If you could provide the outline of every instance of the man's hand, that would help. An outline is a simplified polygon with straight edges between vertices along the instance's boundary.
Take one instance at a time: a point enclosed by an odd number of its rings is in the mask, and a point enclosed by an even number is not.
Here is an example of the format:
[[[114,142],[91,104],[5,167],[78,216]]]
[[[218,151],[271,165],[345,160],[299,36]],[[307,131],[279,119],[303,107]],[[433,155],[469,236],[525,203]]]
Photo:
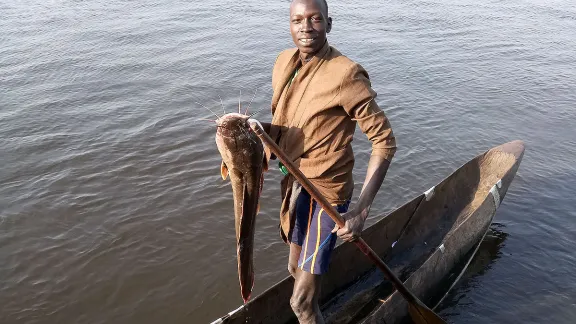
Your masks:
[[[260,122],[258,120],[251,118],[247,120],[248,122],[251,127],[256,124],[257,125],[258,125],[268,134],[270,134],[271,124],[272,123]]]
[[[368,215],[368,210],[359,211],[355,209],[353,209],[348,212],[342,215],[345,221],[345,225],[343,228],[339,228],[337,224],[332,231],[332,233],[336,233],[343,241],[348,242],[353,242],[357,240],[360,236],[364,226],[365,220]]]
[[[253,127],[255,126],[253,125],[257,125],[264,130],[264,127],[263,126],[258,120],[250,118],[250,119],[247,120],[250,126]]]

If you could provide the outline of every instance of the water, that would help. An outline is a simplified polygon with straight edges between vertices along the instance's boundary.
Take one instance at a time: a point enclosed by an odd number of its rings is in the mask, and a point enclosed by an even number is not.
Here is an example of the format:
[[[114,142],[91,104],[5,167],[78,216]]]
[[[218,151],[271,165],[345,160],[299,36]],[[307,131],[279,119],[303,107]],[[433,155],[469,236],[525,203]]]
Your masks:
[[[207,323],[241,304],[236,269],[231,189],[219,176],[219,157],[213,138],[216,130],[210,123],[196,120],[212,116],[195,101],[219,110],[219,94],[228,112],[236,109],[240,91],[245,105],[258,88],[253,105],[260,120],[269,121],[271,67],[278,52],[292,45],[288,32],[287,1],[264,3],[260,1],[141,1],[4,0],[0,4],[0,234],[0,323]],[[576,239],[574,197],[576,193],[576,133],[574,129],[576,114],[576,6],[571,0],[409,1],[330,3],[335,26],[328,40],[345,54],[361,63],[369,72],[381,106],[387,111],[400,146],[368,223],[435,184],[467,160],[493,146],[515,139],[523,139],[528,146],[522,165],[496,217],[497,243],[484,245],[468,276],[441,306],[441,313],[450,323],[576,323],[576,259],[572,252]],[[286,276],[287,250],[277,235],[280,172],[267,172],[257,231],[255,257],[256,276],[255,295]],[[359,192],[369,155],[369,143],[359,131],[356,136],[356,196]]]

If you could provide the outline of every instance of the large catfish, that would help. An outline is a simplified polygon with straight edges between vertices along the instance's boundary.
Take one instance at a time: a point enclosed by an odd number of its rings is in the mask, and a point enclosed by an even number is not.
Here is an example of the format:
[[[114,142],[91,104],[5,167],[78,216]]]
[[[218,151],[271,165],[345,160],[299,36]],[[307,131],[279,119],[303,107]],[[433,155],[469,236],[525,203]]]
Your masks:
[[[267,168],[267,163],[262,142],[250,128],[248,120],[248,116],[237,113],[228,113],[217,120],[216,144],[222,157],[221,174],[224,181],[229,175],[233,191],[236,236],[237,242],[237,252],[238,270],[241,292],[244,302],[249,300],[252,290],[254,281],[253,260],[253,249],[255,225],[255,220],[259,207],[259,198],[263,182],[263,173]]]

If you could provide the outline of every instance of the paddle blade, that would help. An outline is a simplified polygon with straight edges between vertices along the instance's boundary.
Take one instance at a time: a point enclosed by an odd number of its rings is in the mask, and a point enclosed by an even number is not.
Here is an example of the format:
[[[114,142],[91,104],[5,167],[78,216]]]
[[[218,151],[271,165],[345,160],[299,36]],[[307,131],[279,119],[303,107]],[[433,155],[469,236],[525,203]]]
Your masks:
[[[446,324],[446,322],[435,313],[422,303],[418,302],[419,303],[409,303],[408,308],[409,313],[412,320],[415,324]]]

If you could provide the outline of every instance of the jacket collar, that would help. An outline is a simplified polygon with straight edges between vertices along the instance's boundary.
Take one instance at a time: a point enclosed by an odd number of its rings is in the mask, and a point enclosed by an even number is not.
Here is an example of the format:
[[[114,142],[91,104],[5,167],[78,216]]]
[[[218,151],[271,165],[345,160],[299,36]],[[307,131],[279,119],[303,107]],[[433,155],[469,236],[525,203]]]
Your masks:
[[[329,53],[330,46],[327,40],[323,46],[318,52],[310,61],[303,65],[300,56],[300,51],[298,50],[295,51],[285,68],[284,68],[282,76],[279,81],[274,91],[272,101],[272,106],[274,110],[276,106],[277,107],[280,97],[289,81],[290,81],[295,70],[298,68],[300,69],[299,74],[305,74],[309,71],[313,70],[326,58]]]

